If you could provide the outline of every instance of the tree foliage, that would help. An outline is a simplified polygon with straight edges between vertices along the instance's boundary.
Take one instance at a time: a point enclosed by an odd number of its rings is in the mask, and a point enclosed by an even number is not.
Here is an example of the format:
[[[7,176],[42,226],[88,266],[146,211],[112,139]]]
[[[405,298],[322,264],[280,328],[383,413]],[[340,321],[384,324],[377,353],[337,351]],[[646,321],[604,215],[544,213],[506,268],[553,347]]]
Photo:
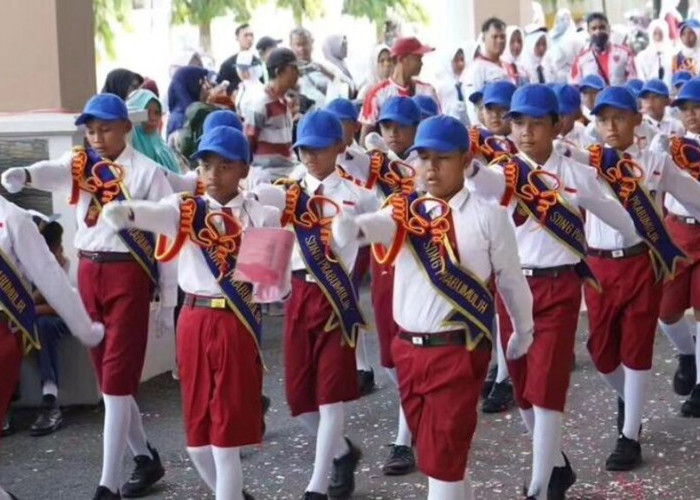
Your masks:
[[[286,8],[292,11],[295,22],[297,26],[301,26],[304,19],[315,19],[323,14],[323,0],[276,0],[276,6],[279,8]]]
[[[344,0],[343,9],[343,13],[354,17],[365,18],[374,23],[378,32],[382,29],[389,18],[393,14],[407,21],[425,23],[428,21],[428,14],[416,0]]]
[[[116,24],[119,24],[128,27],[128,15],[131,11],[132,0],[93,0],[93,7],[95,29],[96,47],[99,55],[104,54],[112,60],[116,55],[115,39],[113,29]]]

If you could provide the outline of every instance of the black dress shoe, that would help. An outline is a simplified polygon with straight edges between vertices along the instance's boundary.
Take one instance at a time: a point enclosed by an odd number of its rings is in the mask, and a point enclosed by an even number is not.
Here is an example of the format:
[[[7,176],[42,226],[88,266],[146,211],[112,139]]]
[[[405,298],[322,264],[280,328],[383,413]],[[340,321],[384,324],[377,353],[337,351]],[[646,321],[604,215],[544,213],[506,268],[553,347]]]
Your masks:
[[[487,398],[491,391],[495,382],[497,376],[497,372],[498,368],[497,365],[493,365],[489,370],[482,389],[482,398]]]
[[[514,405],[513,388],[511,382],[507,379],[503,381],[494,383],[491,391],[486,399],[482,402],[482,412],[489,414],[494,413],[498,413],[507,411]]]
[[[391,444],[391,450],[389,456],[383,466],[383,474],[389,476],[397,476],[409,474],[415,470],[416,466],[416,462],[413,450],[411,447],[402,445]]]
[[[243,490],[243,496],[244,500],[255,500],[253,496],[249,493],[247,491]]]
[[[10,414],[9,410],[2,422],[2,430],[0,436],[5,437],[12,435],[16,431],[12,423],[11,412]]]
[[[271,405],[271,400],[267,395],[263,394],[262,393],[261,398],[263,415],[265,415],[268,411]]]
[[[617,416],[617,429],[618,435],[622,435],[622,431],[624,426],[625,414],[625,404],[622,398],[618,397],[617,400],[618,411]],[[638,440],[641,436],[643,427],[640,423],[638,434]]]
[[[642,460],[641,449],[639,442],[628,438],[621,434],[617,441],[615,449],[606,460],[606,470],[613,471],[627,471],[635,469],[640,465]]]
[[[689,355],[678,355],[678,366],[674,375],[673,382],[673,388],[675,393],[682,396],[686,396],[690,394],[696,382],[696,356],[691,354]]]
[[[315,492],[306,491],[303,497],[303,500],[328,500],[328,495]]]
[[[114,493],[105,486],[98,486],[95,494],[92,500],[118,500],[122,498],[119,492]]]
[[[576,481],[577,477],[566,455],[562,453],[565,462],[564,466],[553,468],[548,487],[548,492],[547,496],[548,500],[565,500],[566,496],[566,492]]]
[[[125,498],[135,498],[145,496],[149,494],[153,485],[164,476],[165,472],[158,453],[149,443],[148,448],[152,455],[152,458],[144,455],[134,456],[134,461],[136,465],[129,480],[122,486],[122,496]]]
[[[11,493],[10,492],[6,492],[10,499],[11,500],[19,500],[18,497],[17,497]]]
[[[354,445],[349,439],[345,438],[349,449],[348,453],[341,457],[333,460],[333,464],[331,478],[328,490],[328,497],[338,499],[342,499],[349,498],[355,490],[355,480],[354,475],[359,461],[362,455],[361,450]]]
[[[686,417],[700,418],[700,384],[695,385],[690,394],[690,398],[683,403],[681,407],[681,414]]]
[[[41,436],[48,435],[58,430],[61,426],[63,421],[63,417],[61,409],[57,405],[53,407],[49,407],[45,406],[41,408],[35,422],[30,426],[29,434],[36,437]]]
[[[372,393],[375,388],[375,382],[374,371],[370,367],[370,370],[357,370],[358,382],[361,397]]]

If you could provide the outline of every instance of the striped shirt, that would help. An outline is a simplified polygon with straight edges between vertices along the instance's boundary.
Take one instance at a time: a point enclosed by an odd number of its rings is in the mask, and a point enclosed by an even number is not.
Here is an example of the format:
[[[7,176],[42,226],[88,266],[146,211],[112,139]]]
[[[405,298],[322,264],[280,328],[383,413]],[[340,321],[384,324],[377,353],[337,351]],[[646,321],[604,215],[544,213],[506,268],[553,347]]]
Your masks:
[[[295,159],[292,149],[292,143],[293,125],[291,113],[283,96],[276,96],[270,87],[266,87],[259,95],[252,99],[244,114],[245,134],[249,140],[253,154],[253,166],[265,168],[283,168],[294,167]]]
[[[379,118],[381,107],[386,100],[391,97],[400,96],[411,97],[415,95],[427,95],[432,97],[439,106],[439,100],[435,88],[430,84],[416,80],[414,80],[414,88],[403,87],[399,85],[390,78],[379,83],[370,90],[365,99],[360,115],[359,120],[361,123],[374,126]]]

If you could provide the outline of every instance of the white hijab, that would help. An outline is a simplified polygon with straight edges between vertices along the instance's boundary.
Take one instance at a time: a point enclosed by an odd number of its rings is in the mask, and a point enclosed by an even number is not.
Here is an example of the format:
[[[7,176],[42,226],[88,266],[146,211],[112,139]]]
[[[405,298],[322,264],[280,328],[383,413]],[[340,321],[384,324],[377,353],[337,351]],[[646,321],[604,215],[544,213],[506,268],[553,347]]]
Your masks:
[[[520,27],[513,25],[509,25],[506,29],[506,43],[504,52],[501,57],[502,61],[507,64],[516,64],[522,60],[524,49],[525,39],[525,35],[523,31]],[[522,43],[521,52],[518,57],[514,57],[511,51],[510,46],[511,40],[515,33],[519,32],[521,37]]]
[[[647,29],[649,36],[649,45],[643,52],[649,51],[655,54],[659,52],[665,53],[670,51],[672,48],[672,44],[670,39],[668,23],[661,19],[656,19],[651,21]],[[654,41],[654,33],[658,28],[662,34],[662,41],[658,42]]]

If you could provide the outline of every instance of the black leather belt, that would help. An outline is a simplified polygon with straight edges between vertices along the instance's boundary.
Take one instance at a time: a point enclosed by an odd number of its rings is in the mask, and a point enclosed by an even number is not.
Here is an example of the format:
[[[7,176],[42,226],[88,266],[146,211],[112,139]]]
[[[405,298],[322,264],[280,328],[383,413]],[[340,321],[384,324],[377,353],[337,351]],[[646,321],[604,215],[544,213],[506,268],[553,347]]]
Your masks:
[[[589,248],[587,252],[589,256],[612,259],[621,259],[641,255],[649,251],[649,247],[643,242],[630,247],[622,249],[608,250]]]
[[[215,309],[219,310],[223,309],[227,310],[231,310],[225,298],[221,297],[206,297],[189,294],[185,294],[184,305],[192,307],[201,308]]]
[[[312,283],[316,283],[316,281],[313,276],[312,274],[305,270],[296,270],[292,272],[292,277],[306,282]]]
[[[117,262],[122,262],[135,261],[131,253],[117,252],[98,252],[82,251],[79,251],[79,257],[85,259],[98,263]]]
[[[700,223],[699,221],[692,217],[680,216],[681,215],[672,214],[668,213],[669,217],[674,220],[683,224],[690,225],[699,225]]]
[[[401,331],[398,334],[401,339],[409,342],[415,346],[420,347],[434,347],[457,346],[464,346],[466,343],[466,334],[464,330],[455,330],[453,331],[430,333],[420,333]]]
[[[566,265],[543,268],[522,268],[522,272],[524,276],[529,277],[558,277],[565,274],[575,271],[575,265]]]

